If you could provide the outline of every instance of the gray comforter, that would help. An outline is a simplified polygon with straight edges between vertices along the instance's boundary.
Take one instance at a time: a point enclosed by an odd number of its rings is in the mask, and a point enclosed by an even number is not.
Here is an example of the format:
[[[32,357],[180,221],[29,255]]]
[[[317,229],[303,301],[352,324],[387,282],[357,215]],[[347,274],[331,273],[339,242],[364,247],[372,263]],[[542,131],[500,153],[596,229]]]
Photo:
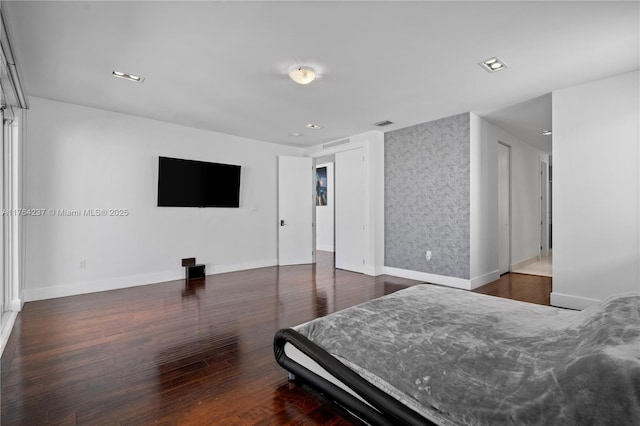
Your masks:
[[[419,285],[315,320],[301,326],[297,330],[372,383],[432,421],[444,425],[487,425],[506,424],[577,425],[594,424],[611,425],[640,424],[640,295],[627,295],[611,298],[580,312],[541,306],[430,285]]]

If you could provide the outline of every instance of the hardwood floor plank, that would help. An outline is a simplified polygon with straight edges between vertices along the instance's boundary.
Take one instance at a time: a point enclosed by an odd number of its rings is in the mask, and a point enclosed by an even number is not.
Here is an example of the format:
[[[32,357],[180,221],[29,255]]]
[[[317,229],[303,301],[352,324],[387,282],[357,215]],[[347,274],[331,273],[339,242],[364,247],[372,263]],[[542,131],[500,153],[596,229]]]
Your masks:
[[[333,405],[287,381],[285,372],[275,362],[272,346],[273,335],[278,329],[295,325],[416,284],[416,281],[386,276],[373,277],[334,269],[332,253],[318,253],[318,264],[265,268],[210,276],[197,285],[188,286],[178,281],[28,303],[20,314],[1,360],[1,425],[77,424],[104,425],[348,425],[355,421]],[[476,290],[481,293],[544,304],[549,304],[551,279],[511,274]]]
[[[544,305],[550,306],[550,295],[552,287],[552,277],[528,275],[512,273],[502,275],[499,280],[493,282],[474,290],[476,292],[506,298]]]

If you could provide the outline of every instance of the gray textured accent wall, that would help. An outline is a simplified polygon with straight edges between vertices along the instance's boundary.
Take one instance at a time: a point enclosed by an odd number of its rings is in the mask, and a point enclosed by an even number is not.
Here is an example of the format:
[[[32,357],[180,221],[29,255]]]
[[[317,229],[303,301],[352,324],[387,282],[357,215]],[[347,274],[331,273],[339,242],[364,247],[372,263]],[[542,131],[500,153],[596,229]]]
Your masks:
[[[470,271],[470,114],[466,113],[385,133],[385,266],[460,278],[469,279]],[[427,250],[432,250],[432,261],[426,261],[425,255]]]

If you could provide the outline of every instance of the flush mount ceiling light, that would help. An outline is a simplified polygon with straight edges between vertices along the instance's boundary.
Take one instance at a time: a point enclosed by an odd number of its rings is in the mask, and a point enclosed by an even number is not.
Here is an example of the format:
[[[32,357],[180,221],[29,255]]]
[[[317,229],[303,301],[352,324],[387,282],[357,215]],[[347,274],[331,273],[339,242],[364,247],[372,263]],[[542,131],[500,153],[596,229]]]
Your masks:
[[[501,60],[497,57],[493,57],[491,58],[479,63],[479,65],[485,69],[486,71],[491,73],[506,69],[508,66]]]
[[[306,127],[310,129],[317,130],[321,129],[322,127],[318,125],[312,124],[307,124]]]
[[[145,78],[122,72],[118,71],[112,71],[112,75],[116,77],[131,81],[136,82],[142,83],[143,82]]]
[[[305,85],[311,83],[316,79],[317,75],[315,71],[312,68],[304,66],[298,66],[289,73],[289,77],[295,82],[299,84]]]
[[[544,130],[540,133],[542,133],[542,135],[547,136],[552,135],[552,131],[550,130]]]

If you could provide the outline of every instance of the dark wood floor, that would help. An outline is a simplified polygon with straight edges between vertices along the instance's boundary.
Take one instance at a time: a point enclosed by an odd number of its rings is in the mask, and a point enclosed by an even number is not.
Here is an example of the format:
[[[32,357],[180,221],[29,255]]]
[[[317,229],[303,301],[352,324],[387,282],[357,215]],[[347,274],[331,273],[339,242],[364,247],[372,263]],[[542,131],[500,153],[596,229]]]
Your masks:
[[[510,273],[502,275],[500,279],[476,289],[473,291],[479,293],[543,305],[550,306],[550,294],[552,290],[552,279],[549,277]]]
[[[27,303],[19,316],[1,360],[1,425],[126,425],[153,424],[160,425],[265,424],[347,425],[352,424],[332,407],[287,381],[285,373],[275,362],[272,349],[273,332],[418,283],[410,280],[386,276],[372,277],[333,269],[332,256],[321,252],[317,265],[266,268],[212,276],[188,289],[179,281],[92,294]],[[551,278],[510,274],[477,290],[483,293],[543,304],[549,304]]]

